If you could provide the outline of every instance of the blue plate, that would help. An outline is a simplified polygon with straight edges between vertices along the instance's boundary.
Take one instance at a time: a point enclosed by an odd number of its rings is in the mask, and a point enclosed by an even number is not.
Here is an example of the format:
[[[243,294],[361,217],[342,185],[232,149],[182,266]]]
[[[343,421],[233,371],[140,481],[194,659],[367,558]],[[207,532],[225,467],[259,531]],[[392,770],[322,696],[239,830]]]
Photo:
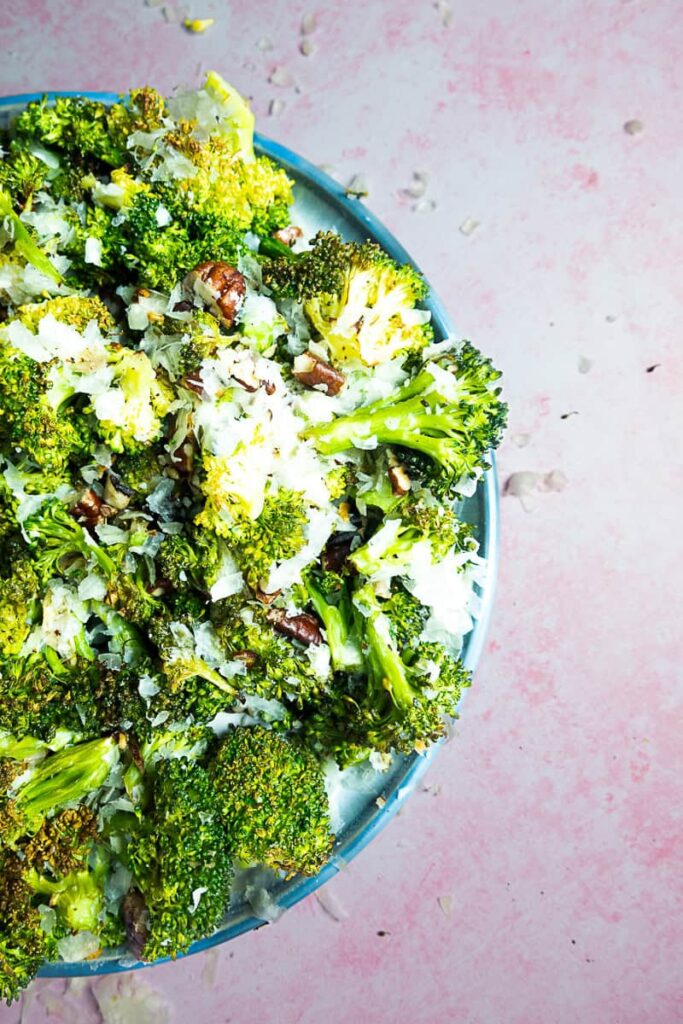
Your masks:
[[[363,849],[394,815],[423,776],[439,748],[438,743],[425,754],[397,757],[391,769],[383,773],[351,773],[351,786],[345,787],[341,813],[343,819],[332,859],[316,877],[271,882],[268,893],[278,907],[286,909],[308,896],[333,876]],[[319,229],[336,229],[348,240],[374,239],[398,262],[414,262],[396,239],[358,200],[347,197],[343,188],[317,167],[280,144],[257,134],[255,139],[257,151],[270,157],[284,167],[295,183],[295,202],[292,220],[303,228],[309,238]],[[459,513],[474,526],[482,555],[488,560],[488,570],[481,592],[481,612],[473,630],[465,639],[464,660],[469,670],[474,670],[481,654],[492,608],[498,557],[499,500],[494,461],[491,455],[491,468],[482,479],[474,496],[463,501]],[[212,935],[194,944],[187,955],[221,944],[263,924],[245,902],[231,907],[221,927]],[[149,966],[117,958],[107,958],[89,962],[62,962],[44,965],[39,974],[43,977],[66,977],[117,972]],[[440,300],[432,291],[425,305],[431,312],[436,341],[455,332]],[[29,102],[41,98],[42,94],[24,94],[0,98],[0,125],[4,125]],[[114,93],[64,93],[48,93],[48,97],[81,95],[108,103],[118,99]]]

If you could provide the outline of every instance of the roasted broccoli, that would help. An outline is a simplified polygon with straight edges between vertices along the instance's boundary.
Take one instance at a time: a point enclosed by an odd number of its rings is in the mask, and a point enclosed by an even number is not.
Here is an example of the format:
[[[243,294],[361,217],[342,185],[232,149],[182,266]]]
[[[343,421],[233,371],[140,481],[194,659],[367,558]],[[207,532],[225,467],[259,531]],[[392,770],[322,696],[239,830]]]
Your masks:
[[[282,246],[279,257],[264,266],[263,281],[277,296],[294,297],[303,302],[306,315],[327,345],[335,363],[359,360],[370,366],[385,362],[400,353],[418,350],[432,340],[433,333],[429,321],[429,313],[416,307],[426,294],[426,285],[416,270],[408,264],[398,265],[375,243],[345,243],[333,232],[321,232],[314,238],[310,250],[296,254]],[[272,242],[264,242],[261,251],[276,251]]]
[[[233,730],[222,742],[209,770],[220,800],[222,818],[236,860],[245,865],[260,863],[289,874],[315,874],[329,858],[334,840],[331,830],[328,803],[320,764],[309,750],[271,730],[244,727]]]
[[[206,770],[199,765],[183,758],[158,761],[154,771],[152,803],[138,827],[134,827],[126,851],[126,859],[133,876],[135,889],[143,896],[141,901],[129,903],[128,908],[135,908],[137,921],[126,921],[129,932],[134,927],[143,934],[139,952],[142,959],[151,961],[161,957],[174,957],[187,951],[192,942],[208,934],[218,925],[226,910],[232,877],[230,842],[221,822],[222,803]]]
[[[442,359],[443,365],[428,362],[418,374],[395,393],[390,401],[381,400],[330,422],[310,427],[303,432],[323,455],[332,455],[368,441],[408,449],[427,457],[422,471],[423,483],[439,493],[448,493],[462,481],[486,468],[486,452],[498,444],[506,418],[506,407],[500,399],[500,389],[496,384],[501,374],[467,342],[452,358]]]
[[[6,845],[15,845],[20,838],[36,832],[50,814],[70,804],[79,802],[102,786],[118,759],[118,748],[114,738],[106,737],[66,748],[34,764],[20,777],[0,808],[0,841]]]
[[[407,594],[405,601],[379,601],[369,584],[354,592],[356,630],[361,639],[361,648],[367,675],[363,681],[357,678],[326,695],[304,726],[309,742],[320,744],[325,751],[332,751],[342,767],[363,759],[373,750],[385,753],[421,751],[444,735],[447,718],[455,716],[462,690],[471,683],[468,671],[438,643],[421,641],[421,633],[425,615]]]

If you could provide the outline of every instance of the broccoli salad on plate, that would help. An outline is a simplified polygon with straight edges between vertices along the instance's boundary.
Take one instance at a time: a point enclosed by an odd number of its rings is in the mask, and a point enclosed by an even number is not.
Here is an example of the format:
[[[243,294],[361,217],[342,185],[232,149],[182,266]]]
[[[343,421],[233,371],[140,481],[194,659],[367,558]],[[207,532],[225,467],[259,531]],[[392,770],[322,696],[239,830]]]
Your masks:
[[[375,242],[348,242],[329,229],[307,238],[294,220],[292,183],[283,167],[254,151],[253,116],[243,97],[213,72],[200,90],[165,98],[146,87],[112,104],[72,97],[30,102],[0,136],[0,997],[15,999],[45,961],[94,959],[117,951],[146,962],[179,955],[220,926],[243,871],[259,865],[283,877],[318,874],[333,854],[335,821],[330,798],[336,776],[362,763],[382,771],[395,756],[424,752],[443,735],[470,680],[460,654],[477,615],[485,569],[473,531],[457,514],[460,500],[474,491],[506,422],[497,369],[468,342],[434,338],[421,274],[389,257]]]

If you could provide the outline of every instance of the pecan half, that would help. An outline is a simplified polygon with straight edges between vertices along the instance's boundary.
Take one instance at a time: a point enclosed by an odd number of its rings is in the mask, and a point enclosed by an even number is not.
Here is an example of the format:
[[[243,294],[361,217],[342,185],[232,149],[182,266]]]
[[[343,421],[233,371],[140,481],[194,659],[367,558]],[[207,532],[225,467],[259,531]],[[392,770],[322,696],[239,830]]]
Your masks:
[[[272,237],[283,244],[291,247],[299,239],[303,237],[303,231],[298,225],[289,225],[286,227],[278,230],[274,232]]]
[[[272,609],[267,613],[267,618],[275,630],[290,638],[298,641],[305,645],[319,645],[322,641],[322,636],[317,619],[312,614],[302,613],[289,617],[282,609]]]
[[[350,553],[352,544],[354,538],[354,534],[350,532],[338,532],[331,535],[321,556],[322,565],[326,571],[339,573],[345,564]]]
[[[318,389],[330,396],[338,395],[345,383],[345,378],[343,374],[308,350],[295,358],[293,366],[293,375],[301,383],[308,387]]]
[[[199,296],[227,328],[234,324],[237,313],[241,307],[246,293],[246,283],[242,274],[232,265],[219,261],[209,261],[198,265],[185,277],[185,286]]]
[[[102,523],[109,517],[116,514],[117,510],[104,502],[102,498],[92,489],[88,488],[83,492],[74,506],[70,510],[71,514],[78,522],[91,529],[95,526]]]

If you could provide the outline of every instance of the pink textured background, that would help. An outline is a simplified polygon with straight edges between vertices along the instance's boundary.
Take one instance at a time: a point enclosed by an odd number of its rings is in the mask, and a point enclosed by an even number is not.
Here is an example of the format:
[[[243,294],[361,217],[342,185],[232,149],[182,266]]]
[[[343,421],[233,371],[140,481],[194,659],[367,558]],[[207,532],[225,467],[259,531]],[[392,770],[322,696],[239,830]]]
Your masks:
[[[192,1],[193,16],[217,16],[208,34],[192,38],[142,1],[37,0],[2,6],[0,93],[56,88],[121,89],[148,82],[164,90],[180,82],[197,85],[202,69],[214,66],[251,97],[263,131],[318,162],[332,164],[343,181],[362,172],[370,185],[369,205],[398,234],[446,301],[457,325],[503,365],[512,412],[509,434],[498,461],[503,480],[517,470],[564,472],[565,490],[504,499],[500,588],[488,647],[453,743],[442,751],[422,790],[372,846],[324,891],[328,913],[314,896],[276,924],[211,953],[134,975],[132,985],[149,1001],[157,991],[173,1021],[305,1024],[390,1021],[396,1024],[671,1024],[683,1020],[681,633],[683,482],[681,151],[683,21],[679,0],[454,0],[450,26],[430,0]],[[0,1011],[0,1022],[98,1021],[90,985],[37,982],[19,1006]],[[427,170],[434,209],[415,210],[402,192],[417,168]],[[300,17],[309,10],[319,15],[310,57],[298,53]],[[299,88],[268,84],[275,65],[285,65]],[[279,118],[266,115],[275,96],[286,104]],[[139,1020],[163,1020],[152,1000]],[[621,126],[637,117],[644,131],[630,136]],[[481,223],[469,237],[458,229],[470,217]],[[580,356],[593,361],[588,373],[578,373]],[[274,42],[268,53],[256,45],[266,36]]]

